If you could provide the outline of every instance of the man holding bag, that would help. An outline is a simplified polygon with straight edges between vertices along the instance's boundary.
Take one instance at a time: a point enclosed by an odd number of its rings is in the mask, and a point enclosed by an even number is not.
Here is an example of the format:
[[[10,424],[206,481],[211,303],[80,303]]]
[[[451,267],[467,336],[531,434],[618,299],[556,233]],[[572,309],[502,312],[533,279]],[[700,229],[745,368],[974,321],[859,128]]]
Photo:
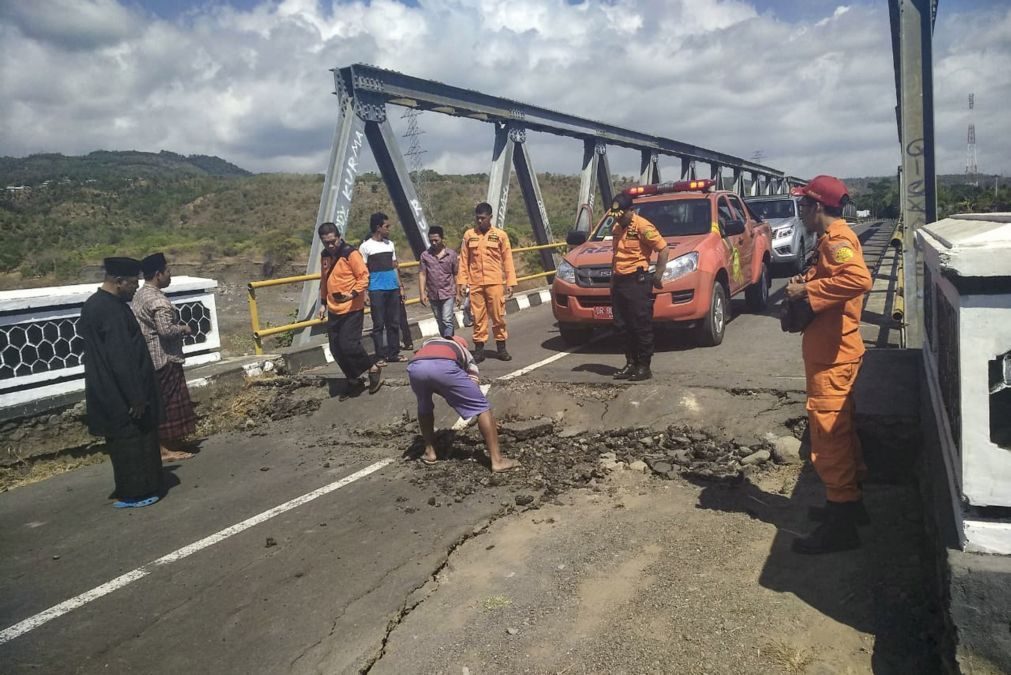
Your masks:
[[[863,258],[860,241],[841,215],[849,200],[846,185],[837,178],[822,175],[792,192],[801,198],[801,217],[807,230],[819,235],[817,263],[802,275],[792,277],[785,292],[791,302],[809,305],[810,319],[803,331],[802,347],[806,373],[812,462],[826,489],[826,507],[811,509],[810,516],[821,523],[810,536],[793,541],[793,551],[805,554],[819,554],[855,549],[861,545],[856,526],[869,522],[862,500],[860,483],[866,473],[860,442],[855,429],[853,389],[865,349],[860,331],[863,296],[871,289],[872,279]]]

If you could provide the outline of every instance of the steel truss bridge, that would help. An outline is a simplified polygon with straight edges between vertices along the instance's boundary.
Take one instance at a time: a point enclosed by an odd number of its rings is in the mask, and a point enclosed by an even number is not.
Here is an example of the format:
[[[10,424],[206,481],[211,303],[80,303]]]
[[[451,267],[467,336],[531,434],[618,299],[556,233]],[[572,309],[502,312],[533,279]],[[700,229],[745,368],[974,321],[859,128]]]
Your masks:
[[[609,203],[614,195],[607,153],[609,145],[641,152],[641,183],[661,182],[659,161],[663,155],[680,159],[680,179],[695,179],[701,163],[721,188],[733,190],[742,195],[784,194],[802,180],[765,165],[709,149],[479,92],[361,64],[333,70],[338,100],[338,116],[316,223],[334,222],[342,234],[346,231],[356,178],[360,173],[366,142],[373,155],[415,256],[428,246],[428,221],[386,112],[389,104],[490,123],[494,129],[487,201],[493,206],[496,225],[505,225],[511,176],[514,169],[536,242],[540,245],[552,244],[552,232],[527,144],[527,131],[542,132],[583,141],[580,189],[573,222],[577,229],[589,229],[598,194],[603,203]],[[319,299],[316,281],[305,282],[299,310],[299,321],[311,319]],[[320,247],[315,231],[306,275],[319,275]],[[552,250],[539,251],[545,271],[554,271],[555,262]],[[308,328],[299,337],[300,343],[309,340]]]

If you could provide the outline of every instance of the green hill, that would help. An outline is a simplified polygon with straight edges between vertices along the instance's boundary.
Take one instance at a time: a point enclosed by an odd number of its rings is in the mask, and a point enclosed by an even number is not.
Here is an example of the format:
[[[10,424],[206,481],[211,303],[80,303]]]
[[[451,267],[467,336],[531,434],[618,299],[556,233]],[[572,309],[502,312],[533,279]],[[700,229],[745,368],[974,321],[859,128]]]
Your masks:
[[[156,250],[165,250],[173,259],[192,262],[233,260],[263,262],[265,274],[286,261],[304,261],[310,247],[323,179],[320,175],[252,174],[215,156],[99,151],[78,158],[48,153],[21,158],[0,157],[0,233],[0,273],[29,277],[75,278],[82,265],[98,263],[106,255],[142,256]],[[419,179],[429,223],[445,226],[451,246],[472,221],[473,206],[486,198],[487,174],[443,175],[424,170]],[[1009,209],[1010,193],[1006,182],[994,198],[993,177],[981,177],[981,187],[965,186],[964,177],[941,177],[939,202],[942,216],[955,211]],[[575,218],[579,177],[546,173],[538,176],[544,201],[556,238],[563,237]],[[357,181],[348,239],[356,242],[366,236],[368,215],[378,210],[397,218],[384,185],[376,174],[363,174]],[[886,218],[898,210],[897,186],[894,178],[847,179],[858,205]],[[533,243],[527,215],[514,178],[506,227],[518,245]],[[616,177],[616,188],[632,183],[632,179]],[[533,265],[537,254],[529,254]]]

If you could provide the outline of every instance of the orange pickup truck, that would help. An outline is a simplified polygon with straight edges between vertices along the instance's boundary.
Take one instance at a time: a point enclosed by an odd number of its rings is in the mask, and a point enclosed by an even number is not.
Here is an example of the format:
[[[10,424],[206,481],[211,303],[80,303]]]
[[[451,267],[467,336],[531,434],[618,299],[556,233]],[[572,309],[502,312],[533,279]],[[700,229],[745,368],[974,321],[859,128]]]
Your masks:
[[[769,226],[755,217],[736,193],[716,189],[713,180],[692,180],[632,187],[625,191],[635,198],[633,209],[654,224],[669,244],[670,255],[663,277],[663,288],[654,292],[654,321],[660,323],[683,323],[692,327],[701,346],[715,346],[722,342],[730,309],[729,298],[744,292],[750,311],[763,311],[769,302],[771,233]],[[581,344],[589,339],[594,327],[610,325],[613,321],[610,291],[612,258],[611,217],[606,215],[584,241],[570,251],[558,267],[552,288],[552,306],[563,340],[568,344]]]

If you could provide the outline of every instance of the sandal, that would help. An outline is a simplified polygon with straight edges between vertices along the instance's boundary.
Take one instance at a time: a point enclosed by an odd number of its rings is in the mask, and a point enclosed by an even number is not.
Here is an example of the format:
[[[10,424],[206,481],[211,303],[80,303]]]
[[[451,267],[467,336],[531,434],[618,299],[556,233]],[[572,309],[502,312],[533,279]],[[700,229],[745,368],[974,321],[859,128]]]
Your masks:
[[[139,508],[149,506],[159,501],[159,496],[152,496],[147,498],[134,500],[119,500],[113,503],[113,507],[118,509],[131,508]]]

